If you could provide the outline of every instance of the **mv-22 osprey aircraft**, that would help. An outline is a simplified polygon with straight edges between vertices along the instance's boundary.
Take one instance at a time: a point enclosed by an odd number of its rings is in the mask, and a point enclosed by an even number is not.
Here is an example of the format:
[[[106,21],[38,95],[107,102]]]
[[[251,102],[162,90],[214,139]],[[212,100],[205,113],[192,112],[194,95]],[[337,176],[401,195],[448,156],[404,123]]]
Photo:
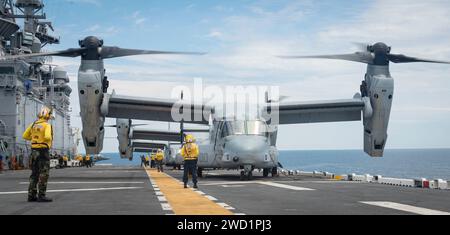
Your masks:
[[[433,63],[450,63],[442,61],[428,60],[390,53],[392,49],[382,42],[377,44],[364,46],[365,51],[343,55],[309,56],[285,56],[281,58],[296,59],[337,59],[363,63],[367,64],[367,72],[365,78],[360,87],[360,93],[356,94],[353,99],[312,102],[280,103],[276,101],[271,101],[266,94],[266,106],[262,113],[268,115],[255,120],[242,120],[213,117],[210,125],[208,141],[199,143],[201,154],[199,161],[199,174],[202,175],[202,169],[220,168],[231,169],[242,169],[241,179],[251,179],[253,169],[263,169],[263,174],[266,178],[270,174],[277,175],[278,153],[276,146],[278,125],[284,125],[306,123],[340,122],[347,121],[359,121],[363,118],[364,130],[364,152],[373,157],[383,157],[384,151],[388,137],[387,133],[394,93],[394,82],[389,70],[390,62],[399,63],[424,62]],[[177,137],[177,132],[155,132],[148,130],[137,130],[131,130],[130,139],[141,139],[167,141],[175,141]],[[278,115],[279,119],[276,124],[269,121],[273,115]],[[135,104],[139,99],[129,97],[125,99]],[[181,127],[182,133],[189,133]],[[139,147],[143,147],[146,143],[141,143]],[[123,142],[129,142],[125,138]]]
[[[263,169],[266,177],[271,172],[276,175],[278,164],[278,153],[276,149],[277,131],[278,125],[354,121],[363,121],[364,131],[364,152],[373,157],[382,157],[388,137],[387,133],[394,93],[394,81],[390,73],[389,62],[400,63],[422,62],[450,64],[450,62],[422,59],[391,53],[391,48],[383,43],[378,43],[365,47],[366,51],[343,55],[317,56],[286,56],[282,58],[303,59],[313,58],[324,59],[337,59],[363,63],[367,64],[367,71],[359,92],[352,99],[340,100],[284,103],[268,101],[263,113],[269,116],[261,116],[261,120],[234,120],[214,118],[210,127],[210,134],[209,143],[200,143],[201,153],[198,166],[202,169],[212,168],[241,169],[241,178],[251,179],[253,169]],[[82,60],[79,73],[79,86],[81,113],[83,124],[83,138],[88,155],[101,153],[104,134],[104,121],[106,117],[124,119],[131,119],[170,122],[181,122],[205,125],[209,125],[211,116],[214,116],[213,108],[202,104],[183,103],[183,112],[188,113],[191,118],[183,120],[175,120],[172,116],[173,107],[180,101],[132,97],[107,94],[107,85],[103,63],[103,59],[142,54],[173,54],[169,52],[161,52],[123,49],[112,47],[104,47],[102,41],[94,37],[89,37],[80,42],[81,49],[70,49],[62,52],[30,54],[25,56],[68,56],[70,57],[81,56]],[[278,123],[272,123],[270,119],[274,114],[278,116]],[[180,53],[184,54],[197,54],[195,53]],[[24,57],[20,55],[11,57]]]

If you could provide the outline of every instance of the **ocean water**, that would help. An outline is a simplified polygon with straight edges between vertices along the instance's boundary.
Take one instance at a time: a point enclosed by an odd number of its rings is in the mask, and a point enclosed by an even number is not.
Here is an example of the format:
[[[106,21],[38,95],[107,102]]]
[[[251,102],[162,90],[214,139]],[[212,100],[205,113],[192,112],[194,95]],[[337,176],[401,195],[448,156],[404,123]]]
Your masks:
[[[361,150],[316,150],[294,151],[280,151],[280,161],[284,168],[291,170],[314,171],[324,171],[337,174],[352,174],[350,173],[362,174],[381,175],[387,177],[410,178],[416,178],[441,179],[450,180],[450,149],[411,149],[407,150],[386,150],[384,158],[372,158],[367,155]],[[126,160],[121,160],[118,154],[114,153],[102,154],[111,159],[100,163],[119,165],[140,165],[140,159],[137,154],[132,162]]]
[[[305,171],[325,171],[338,174],[352,174],[350,173],[363,174],[380,175],[388,177],[409,178],[446,179],[444,180],[450,180],[450,149],[412,149],[408,150],[386,150],[384,158],[372,158],[367,155],[361,150],[317,151],[282,151],[280,154],[280,161],[286,169],[295,170],[299,169]]]

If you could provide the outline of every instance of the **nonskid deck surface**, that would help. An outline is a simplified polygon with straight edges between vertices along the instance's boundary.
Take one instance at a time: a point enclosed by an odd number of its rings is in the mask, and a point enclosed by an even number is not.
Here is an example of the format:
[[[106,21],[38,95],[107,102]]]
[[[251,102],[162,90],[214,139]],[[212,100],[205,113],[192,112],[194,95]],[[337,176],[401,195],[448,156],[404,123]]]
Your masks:
[[[56,201],[48,204],[26,203],[29,171],[7,172],[0,175],[0,214],[78,214],[82,215],[103,214],[190,215],[200,214],[211,215],[219,214],[224,215],[279,215],[328,214],[450,214],[450,191],[399,187],[376,184],[334,181],[322,179],[301,177],[288,177],[264,178],[257,171],[253,181],[240,181],[238,171],[213,171],[204,173],[205,177],[199,180],[199,190],[184,189],[181,182],[182,172],[166,169],[165,173],[159,173],[152,169],[132,167],[97,166],[91,169],[77,168],[52,170],[47,194]]]

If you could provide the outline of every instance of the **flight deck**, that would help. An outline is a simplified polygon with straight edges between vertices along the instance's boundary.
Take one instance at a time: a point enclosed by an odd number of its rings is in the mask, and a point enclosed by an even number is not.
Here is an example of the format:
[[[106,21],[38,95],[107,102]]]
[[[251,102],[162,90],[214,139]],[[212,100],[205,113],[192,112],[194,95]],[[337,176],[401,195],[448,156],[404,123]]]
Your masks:
[[[135,215],[314,215],[318,214],[333,215],[410,215],[419,214],[423,215],[438,214],[450,215],[450,191],[404,187],[349,181],[338,181],[317,177],[283,176],[272,178],[263,178],[261,173],[255,172],[254,181],[240,181],[239,171],[218,171],[204,172],[204,177],[199,182],[199,190],[184,189],[181,182],[182,172],[166,169],[166,173],[159,173],[155,170],[133,167],[95,166],[90,169],[82,168],[52,169],[47,194],[55,200],[52,204],[26,203],[29,171],[4,172],[0,177],[0,214],[15,215],[126,215],[130,214]]]

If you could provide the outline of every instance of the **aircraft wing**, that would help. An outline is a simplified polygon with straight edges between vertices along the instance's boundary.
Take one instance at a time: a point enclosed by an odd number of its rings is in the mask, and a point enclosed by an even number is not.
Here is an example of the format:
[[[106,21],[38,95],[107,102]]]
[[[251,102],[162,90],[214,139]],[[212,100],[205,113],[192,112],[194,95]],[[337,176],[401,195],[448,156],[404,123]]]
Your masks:
[[[167,145],[165,144],[159,143],[155,143],[137,142],[133,142],[132,147],[136,149],[162,149],[167,148]]]
[[[180,132],[157,131],[156,131],[140,129],[133,129],[131,135],[131,139],[140,140],[164,141],[173,142],[179,142],[181,137],[179,136],[181,136]]]
[[[332,122],[355,121],[360,121],[362,118],[362,111],[365,105],[361,98],[354,98],[356,99],[323,101],[313,102],[303,102],[279,104],[274,103],[272,104],[268,104],[265,108],[263,116],[266,120],[270,120],[270,117],[279,116],[279,124],[283,125],[288,124],[299,124]]]
[[[152,153],[156,150],[158,149],[144,148],[134,148],[133,152],[138,153]]]
[[[183,119],[183,123],[199,124],[208,125],[210,116],[213,111],[213,108],[202,104],[191,104],[185,102],[181,103],[175,100],[169,100],[123,96],[113,94],[107,96],[102,107],[102,113],[107,117],[114,118],[131,119],[166,122],[181,122],[181,119],[176,121],[172,115],[172,111],[176,110],[179,112],[180,108],[188,118]]]

